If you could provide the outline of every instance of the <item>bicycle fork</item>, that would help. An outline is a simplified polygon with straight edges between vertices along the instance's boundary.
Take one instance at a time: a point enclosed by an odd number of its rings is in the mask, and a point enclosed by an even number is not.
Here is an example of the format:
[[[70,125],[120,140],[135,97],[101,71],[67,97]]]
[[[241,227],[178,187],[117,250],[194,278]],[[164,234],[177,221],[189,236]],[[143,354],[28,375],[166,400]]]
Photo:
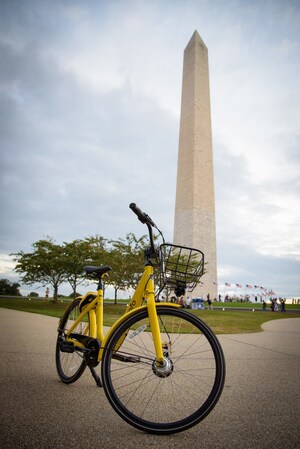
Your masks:
[[[146,267],[146,272],[148,267],[149,269],[149,275],[145,291],[145,295],[147,303],[147,308],[149,316],[150,326],[154,344],[156,356],[156,365],[161,366],[165,365],[165,361],[162,344],[161,335],[158,318],[156,306],[155,301],[155,297],[153,277],[153,270],[152,266]]]
[[[161,378],[165,378],[171,375],[173,371],[174,367],[172,360],[170,359],[169,348],[167,343],[162,344],[161,333],[155,300],[154,287],[153,281],[151,276],[148,281],[146,290],[145,290],[147,301],[147,307],[149,316],[150,326],[151,331],[155,348],[156,358],[152,364],[152,369],[155,375]]]

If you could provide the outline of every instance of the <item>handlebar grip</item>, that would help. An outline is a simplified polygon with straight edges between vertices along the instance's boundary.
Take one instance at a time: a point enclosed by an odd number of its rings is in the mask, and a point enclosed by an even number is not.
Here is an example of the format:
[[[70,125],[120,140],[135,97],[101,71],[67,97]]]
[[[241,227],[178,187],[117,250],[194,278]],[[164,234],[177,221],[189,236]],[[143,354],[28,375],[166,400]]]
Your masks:
[[[140,221],[145,224],[146,223],[146,219],[145,215],[141,210],[135,203],[131,203],[129,206],[131,210],[135,213]]]
[[[134,203],[130,203],[129,207],[137,216],[140,221],[144,224],[150,224],[151,226],[155,226],[154,222],[152,220],[146,213],[142,212],[140,208]]]

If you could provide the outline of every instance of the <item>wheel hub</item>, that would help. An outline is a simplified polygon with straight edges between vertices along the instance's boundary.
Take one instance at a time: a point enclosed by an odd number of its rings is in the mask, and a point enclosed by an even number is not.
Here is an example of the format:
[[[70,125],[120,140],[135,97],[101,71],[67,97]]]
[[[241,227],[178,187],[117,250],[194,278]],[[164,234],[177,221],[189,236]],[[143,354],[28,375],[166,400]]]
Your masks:
[[[164,361],[162,364],[158,364],[154,359],[154,361],[152,365],[152,369],[155,375],[161,378],[165,378],[171,375],[173,371],[174,367],[172,360],[168,358],[164,357]]]

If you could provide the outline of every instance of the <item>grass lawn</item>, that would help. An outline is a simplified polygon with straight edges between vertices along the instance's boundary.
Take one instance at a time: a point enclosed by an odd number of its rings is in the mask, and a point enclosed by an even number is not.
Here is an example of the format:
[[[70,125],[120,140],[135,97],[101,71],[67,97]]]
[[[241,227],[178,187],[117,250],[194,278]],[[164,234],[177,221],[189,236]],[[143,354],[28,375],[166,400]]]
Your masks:
[[[262,330],[261,325],[266,322],[272,320],[291,318],[300,318],[300,311],[296,313],[287,313],[273,312],[269,311],[265,312],[258,311],[252,312],[251,310],[247,311],[229,310],[225,308],[225,310],[216,310],[192,311],[209,325],[216,334],[227,334],[248,333],[261,332]]]
[[[261,325],[265,322],[271,320],[291,318],[300,318],[300,306],[295,305],[286,307],[287,311],[286,313],[277,312],[273,313],[269,311],[265,312],[257,311],[251,312],[255,305],[253,304],[247,305],[247,303],[233,305],[237,303],[214,303],[214,306],[221,306],[221,309],[207,310],[192,310],[190,311],[198,316],[211,327],[216,334],[224,334],[247,333],[259,332],[262,330]],[[42,314],[60,318],[64,312],[68,304],[67,302],[60,302],[56,304],[52,301],[43,301],[39,299],[10,298],[8,299],[0,299],[0,307],[8,308],[28,312]],[[125,310],[124,304],[105,304],[104,315],[104,325],[111,325]],[[244,311],[234,310],[229,310],[229,308],[238,307],[245,307],[249,309]],[[298,312],[289,313],[289,308],[297,309]],[[256,307],[261,308],[260,303]]]
[[[262,308],[262,303],[258,302],[253,302],[255,303],[249,302],[242,303],[238,302],[225,302],[227,303],[221,302],[213,302],[213,307],[218,308],[216,307],[234,308],[251,309],[256,309],[261,310]],[[287,311],[290,310],[298,310],[300,313],[300,304],[286,304],[285,307]],[[267,301],[267,310],[271,309],[270,308],[271,303]],[[277,300],[278,306],[279,309],[280,304]]]

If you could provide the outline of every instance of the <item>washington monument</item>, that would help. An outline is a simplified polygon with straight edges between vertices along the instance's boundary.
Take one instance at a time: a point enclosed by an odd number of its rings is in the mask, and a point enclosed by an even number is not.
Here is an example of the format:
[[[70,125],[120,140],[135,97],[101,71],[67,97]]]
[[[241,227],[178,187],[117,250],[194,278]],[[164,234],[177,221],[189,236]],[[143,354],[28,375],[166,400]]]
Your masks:
[[[217,297],[216,233],[212,141],[208,58],[208,51],[206,46],[196,30],[184,51],[181,109],[178,158],[174,231],[173,243],[200,249],[205,255],[205,268],[206,274],[200,279],[203,283],[195,288],[193,296],[206,298],[209,292],[211,300]]]

